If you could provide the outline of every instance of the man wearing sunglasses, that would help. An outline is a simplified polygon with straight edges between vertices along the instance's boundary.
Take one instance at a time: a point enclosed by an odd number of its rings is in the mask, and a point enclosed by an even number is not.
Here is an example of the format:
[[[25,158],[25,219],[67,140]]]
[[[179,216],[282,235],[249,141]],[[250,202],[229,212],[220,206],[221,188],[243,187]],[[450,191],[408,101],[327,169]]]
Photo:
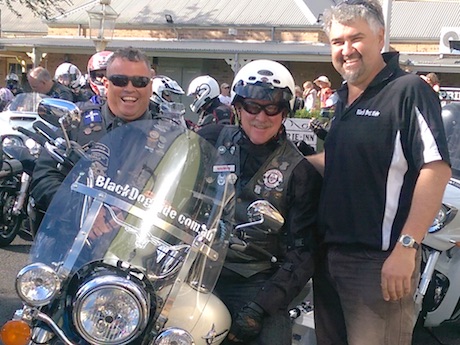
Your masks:
[[[132,121],[153,119],[154,115],[149,111],[149,105],[152,87],[152,78],[155,72],[151,69],[149,58],[139,50],[129,47],[117,51],[110,55],[107,61],[106,75],[103,79],[106,101],[99,104],[94,102],[82,112],[82,119],[78,128],[72,129],[69,134],[69,138],[84,147],[92,142],[96,142],[109,131]],[[58,168],[55,160],[50,157],[46,150],[42,150],[33,173],[31,192],[35,205],[41,215],[50,204],[51,200],[66,175]]]
[[[254,201],[260,199],[268,200],[281,214],[285,224],[277,231],[270,233],[252,233],[247,241],[265,251],[265,256],[249,250],[240,252],[231,244],[216,290],[232,314],[232,326],[225,343],[264,344],[288,345],[292,343],[292,330],[287,308],[312,276],[313,266],[310,248],[312,235],[316,228],[316,216],[321,184],[321,177],[311,164],[305,160],[293,143],[287,139],[283,122],[293,108],[295,94],[293,77],[283,64],[268,60],[256,60],[245,65],[237,74],[232,85],[232,102],[239,120],[239,126],[215,124],[204,127],[198,133],[214,144],[222,156],[225,168],[236,173],[236,197],[235,224],[248,223],[247,206]],[[232,241],[242,235],[236,232]],[[271,257],[276,257],[276,263]]]
[[[433,90],[416,75],[404,72],[399,66],[399,55],[395,52],[381,53],[384,46],[385,26],[381,4],[376,0],[346,0],[323,13],[324,29],[330,40],[332,63],[345,81],[337,92],[338,99],[333,120],[325,141],[323,155],[309,157],[324,173],[324,181],[319,210],[318,221],[322,244],[313,282],[315,314],[315,329],[318,344],[377,345],[410,345],[416,317],[414,295],[420,271],[421,241],[440,208],[444,190],[450,176],[449,160],[439,101]]]

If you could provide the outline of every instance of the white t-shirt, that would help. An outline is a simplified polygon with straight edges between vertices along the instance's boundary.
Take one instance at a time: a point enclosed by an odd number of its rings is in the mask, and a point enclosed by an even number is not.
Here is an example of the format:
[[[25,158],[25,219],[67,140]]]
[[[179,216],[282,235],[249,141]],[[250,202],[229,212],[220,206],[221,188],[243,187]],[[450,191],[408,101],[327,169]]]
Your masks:
[[[317,91],[316,89],[312,89],[308,94],[305,99],[305,109],[309,111],[313,109],[315,105],[317,97]]]
[[[221,94],[218,97],[220,101],[224,104],[229,105],[231,105],[231,97],[229,96],[225,96]]]

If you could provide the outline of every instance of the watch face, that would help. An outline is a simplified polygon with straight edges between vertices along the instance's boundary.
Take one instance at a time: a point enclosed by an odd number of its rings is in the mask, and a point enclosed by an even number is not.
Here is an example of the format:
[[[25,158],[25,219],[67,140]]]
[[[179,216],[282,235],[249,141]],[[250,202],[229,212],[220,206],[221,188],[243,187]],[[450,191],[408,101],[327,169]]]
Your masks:
[[[411,238],[407,236],[404,236],[402,239],[402,241],[403,245],[408,246],[411,244]]]

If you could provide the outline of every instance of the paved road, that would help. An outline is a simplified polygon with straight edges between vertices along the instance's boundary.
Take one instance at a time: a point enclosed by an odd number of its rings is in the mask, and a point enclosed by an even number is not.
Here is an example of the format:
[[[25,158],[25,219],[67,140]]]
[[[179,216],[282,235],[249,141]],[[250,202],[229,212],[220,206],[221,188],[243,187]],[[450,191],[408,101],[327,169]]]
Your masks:
[[[14,311],[20,307],[21,303],[16,295],[14,285],[16,274],[27,262],[28,258],[27,254],[30,248],[30,242],[17,238],[9,247],[0,249],[0,327],[13,315]],[[460,323],[453,325],[447,325],[433,329],[434,338],[426,329],[421,328],[415,330],[413,345],[460,345]],[[442,342],[438,342],[435,338],[436,336]]]

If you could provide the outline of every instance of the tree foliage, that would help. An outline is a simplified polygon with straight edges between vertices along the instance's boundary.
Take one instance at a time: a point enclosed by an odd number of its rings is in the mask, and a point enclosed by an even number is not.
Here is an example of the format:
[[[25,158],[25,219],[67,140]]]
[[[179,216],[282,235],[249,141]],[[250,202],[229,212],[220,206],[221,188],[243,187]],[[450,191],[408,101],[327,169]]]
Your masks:
[[[64,7],[62,6],[68,7],[72,5],[72,0],[0,0],[0,4],[4,4],[14,13],[19,17],[21,17],[21,13],[17,10],[16,6],[18,3],[26,7],[32,11],[37,17],[41,17],[47,19],[59,13],[64,13]]]

